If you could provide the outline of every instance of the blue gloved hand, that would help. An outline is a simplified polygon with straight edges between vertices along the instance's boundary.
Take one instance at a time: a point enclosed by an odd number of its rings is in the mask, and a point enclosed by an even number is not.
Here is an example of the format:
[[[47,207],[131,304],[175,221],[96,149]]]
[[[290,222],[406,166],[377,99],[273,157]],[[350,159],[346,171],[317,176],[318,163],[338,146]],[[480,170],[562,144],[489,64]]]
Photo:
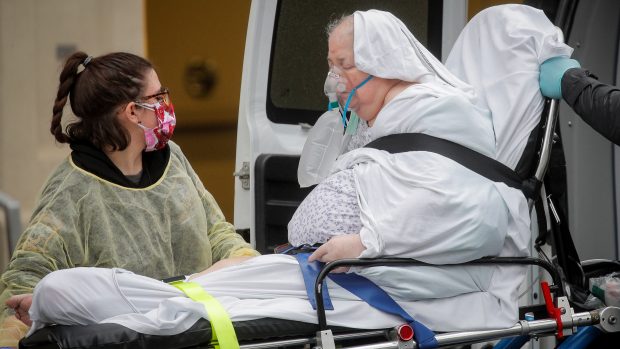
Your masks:
[[[561,81],[564,74],[568,69],[575,68],[579,68],[580,66],[579,62],[564,56],[558,56],[549,59],[542,63],[540,67],[540,73],[539,80],[541,92],[543,96],[555,99],[562,99],[561,85]]]

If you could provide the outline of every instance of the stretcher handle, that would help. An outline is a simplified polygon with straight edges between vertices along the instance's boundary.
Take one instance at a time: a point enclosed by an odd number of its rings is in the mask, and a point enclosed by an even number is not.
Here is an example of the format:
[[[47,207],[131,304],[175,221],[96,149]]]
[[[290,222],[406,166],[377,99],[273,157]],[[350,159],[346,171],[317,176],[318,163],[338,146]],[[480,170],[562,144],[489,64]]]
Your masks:
[[[541,147],[539,153],[539,160],[534,173],[534,176],[537,181],[542,182],[547,171],[552,148],[554,140],[555,130],[556,125],[557,125],[559,105],[559,100],[545,97],[544,100],[548,103],[549,107],[543,127],[543,137]],[[564,36],[562,30],[555,26],[557,43],[564,43]],[[534,203],[530,202],[529,201],[530,209]]]
[[[545,125],[543,125],[543,138],[540,153],[540,157],[534,176],[537,180],[542,182],[547,171],[552,148],[554,135],[558,117],[558,109],[559,101],[554,99],[549,99],[549,108]]]
[[[317,314],[319,327],[319,331],[327,330],[326,318],[323,299],[322,288],[323,281],[332,270],[339,267],[362,266],[409,266],[413,265],[422,266],[439,266],[443,267],[448,266],[481,265],[488,264],[494,265],[498,264],[527,265],[536,265],[541,267],[547,271],[551,277],[554,285],[550,286],[557,296],[564,296],[564,289],[559,272],[553,265],[543,259],[530,257],[486,257],[464,263],[452,264],[432,264],[408,258],[381,258],[371,259],[367,258],[355,259],[342,259],[327,263],[319,273],[315,282],[314,290],[317,307]]]
[[[534,175],[537,180],[542,181],[547,170],[551,152],[551,149],[553,145],[553,139],[558,118],[559,100],[544,97],[545,102],[549,102],[549,109],[546,118],[546,122],[543,128],[544,132],[543,139],[540,151],[540,158]],[[559,27],[555,27],[556,35],[556,39],[559,44],[564,43],[564,36],[563,32]]]

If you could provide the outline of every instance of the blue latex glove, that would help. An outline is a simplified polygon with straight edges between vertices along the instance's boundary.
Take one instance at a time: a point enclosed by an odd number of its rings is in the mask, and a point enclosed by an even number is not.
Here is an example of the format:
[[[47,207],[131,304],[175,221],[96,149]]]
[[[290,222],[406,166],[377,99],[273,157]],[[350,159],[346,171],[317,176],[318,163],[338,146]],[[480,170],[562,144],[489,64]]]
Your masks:
[[[548,59],[540,65],[540,73],[539,80],[541,92],[543,96],[555,99],[562,99],[561,85],[561,81],[564,74],[568,69],[575,68],[579,68],[580,66],[579,62],[564,56],[559,56]]]

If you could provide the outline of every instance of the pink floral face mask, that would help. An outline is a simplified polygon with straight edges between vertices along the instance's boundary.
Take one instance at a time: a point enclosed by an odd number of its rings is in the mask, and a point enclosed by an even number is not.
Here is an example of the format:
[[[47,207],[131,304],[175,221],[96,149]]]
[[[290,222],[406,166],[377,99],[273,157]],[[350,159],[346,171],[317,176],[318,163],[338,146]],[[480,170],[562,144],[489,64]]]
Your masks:
[[[164,148],[172,136],[173,134],[176,123],[176,119],[172,103],[160,102],[159,101],[153,104],[138,102],[135,103],[144,108],[154,111],[157,118],[158,126],[154,128],[148,128],[141,124],[138,124],[144,131],[146,146],[145,151],[148,152],[158,150]]]

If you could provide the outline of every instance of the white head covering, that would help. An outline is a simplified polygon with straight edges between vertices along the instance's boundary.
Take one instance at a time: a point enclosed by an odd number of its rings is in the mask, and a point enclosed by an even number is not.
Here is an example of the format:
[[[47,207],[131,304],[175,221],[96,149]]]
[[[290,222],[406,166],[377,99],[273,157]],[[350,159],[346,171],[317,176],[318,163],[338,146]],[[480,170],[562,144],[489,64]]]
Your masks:
[[[449,72],[414,36],[401,21],[389,12],[374,10],[358,11],[354,13],[354,54],[355,64],[358,69],[375,76],[388,79],[397,79],[412,82],[429,82],[438,79],[456,88],[462,92],[473,102],[475,98],[475,93],[473,87],[467,84]]]

